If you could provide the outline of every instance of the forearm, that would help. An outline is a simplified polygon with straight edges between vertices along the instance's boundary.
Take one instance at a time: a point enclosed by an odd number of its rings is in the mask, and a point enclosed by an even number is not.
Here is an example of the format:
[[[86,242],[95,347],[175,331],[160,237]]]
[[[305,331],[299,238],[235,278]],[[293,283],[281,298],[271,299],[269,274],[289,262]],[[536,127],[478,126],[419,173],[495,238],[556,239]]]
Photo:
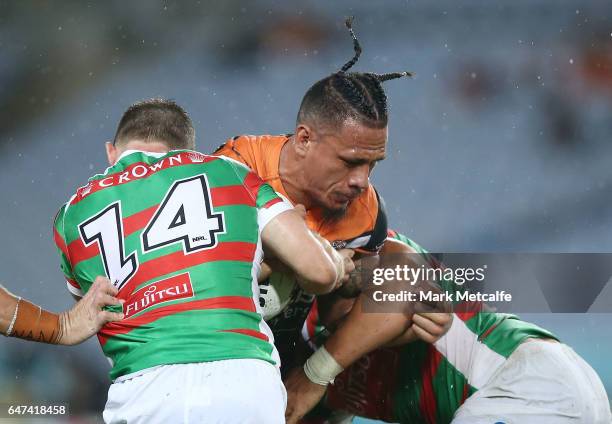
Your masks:
[[[362,309],[363,298],[360,296],[344,323],[340,327],[329,339],[325,345],[326,349],[344,369],[364,355],[386,344],[402,335],[411,324],[410,318],[407,314],[399,313],[365,313]]]
[[[12,303],[15,305],[9,309],[13,311],[7,326],[2,325],[3,334],[13,337],[39,342],[55,344],[59,344],[63,334],[61,323],[62,316],[57,314],[46,311],[39,306],[20,298],[13,298]]]
[[[282,213],[268,223],[262,232],[262,242],[265,250],[290,268],[299,278],[300,285],[306,290],[314,294],[326,293],[332,290],[338,277],[338,273],[335,264],[316,237],[308,229],[303,220],[295,210],[290,210]]]
[[[4,287],[0,286],[0,333],[6,335],[13,318],[15,311],[17,303],[17,298],[8,292]]]

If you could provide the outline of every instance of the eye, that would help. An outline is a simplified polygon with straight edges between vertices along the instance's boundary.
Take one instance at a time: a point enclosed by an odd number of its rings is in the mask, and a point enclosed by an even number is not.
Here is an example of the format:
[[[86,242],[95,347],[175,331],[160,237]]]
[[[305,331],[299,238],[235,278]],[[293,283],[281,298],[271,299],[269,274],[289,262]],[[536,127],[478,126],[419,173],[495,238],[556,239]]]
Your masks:
[[[354,167],[359,166],[359,162],[357,161],[345,159],[343,159],[343,161],[346,167],[350,168]]]

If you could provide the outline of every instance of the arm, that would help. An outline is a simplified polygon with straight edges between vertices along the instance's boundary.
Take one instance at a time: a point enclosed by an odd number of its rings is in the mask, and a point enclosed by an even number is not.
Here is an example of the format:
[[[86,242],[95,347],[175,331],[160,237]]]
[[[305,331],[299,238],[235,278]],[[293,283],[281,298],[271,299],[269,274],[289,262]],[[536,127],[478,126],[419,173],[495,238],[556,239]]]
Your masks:
[[[413,317],[412,321],[413,325],[408,329],[405,334],[395,339],[389,346],[397,346],[408,343],[420,339],[428,343],[434,343],[448,331],[452,323],[453,317],[453,313],[439,312],[417,312]],[[385,257],[394,256],[399,259],[404,255],[408,255],[412,258],[421,257],[420,253],[406,244],[396,239],[388,238],[385,242],[381,250],[380,254]],[[423,259],[423,266],[428,264]]]
[[[297,368],[292,371],[285,382],[288,398],[286,413],[287,424],[295,424],[313,407],[318,403],[325,393],[328,384],[345,368],[367,353],[390,342],[404,333],[411,324],[410,316],[402,313],[364,313],[362,309],[364,299],[361,294],[345,321],[326,343],[325,346],[316,351],[308,360],[303,368]]]
[[[345,276],[345,259],[333,249],[328,242],[321,238],[317,238],[307,227],[299,213],[293,210],[288,210],[274,217],[265,227],[262,233],[262,241],[264,248],[286,265],[301,278],[297,280],[305,290],[314,294],[322,294],[330,292]]]
[[[408,290],[416,292],[426,290],[438,290],[437,286],[427,281],[419,281],[414,286],[408,285],[402,280],[388,280],[378,287],[368,283],[373,280],[371,274],[376,268],[393,268],[397,265],[407,265],[411,267],[421,267],[421,258],[401,246],[391,243],[386,251],[381,252],[379,260],[361,271],[365,285],[357,301],[345,320],[327,342],[308,359],[303,369],[299,368],[295,369],[285,383],[288,395],[286,418],[288,423],[295,423],[319,401],[324,394],[327,386],[341,371],[369,352],[381,347],[413,340],[417,334],[413,322],[415,310],[424,306],[417,302],[408,302],[401,305],[401,309],[390,313],[391,305],[387,311],[378,309],[376,313],[364,311],[364,305],[369,303],[372,308],[372,291],[379,290],[388,293],[397,293],[401,290]]]
[[[117,293],[116,289],[107,278],[98,277],[85,296],[68,311],[57,314],[46,311],[40,307],[13,295],[4,288],[0,286],[0,332],[5,335],[33,341],[53,344],[74,345],[82,342],[99,331],[102,326],[106,323],[123,319],[123,314],[102,310],[106,306],[119,305],[123,302],[114,297]]]

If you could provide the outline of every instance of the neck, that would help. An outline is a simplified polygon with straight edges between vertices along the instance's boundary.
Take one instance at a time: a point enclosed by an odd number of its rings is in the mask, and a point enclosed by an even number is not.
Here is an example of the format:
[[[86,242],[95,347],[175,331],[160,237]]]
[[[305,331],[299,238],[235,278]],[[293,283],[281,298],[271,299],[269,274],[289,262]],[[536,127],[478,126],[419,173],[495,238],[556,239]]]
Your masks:
[[[279,162],[279,176],[282,184],[290,200],[295,204],[302,204],[306,209],[310,209],[314,206],[308,195],[300,188],[307,187],[303,166],[300,165],[299,160],[294,148],[294,136],[282,146]]]
[[[136,150],[157,153],[165,153],[170,150],[168,146],[163,142],[155,141],[148,142],[140,140],[129,140],[120,150],[120,154],[128,150]]]

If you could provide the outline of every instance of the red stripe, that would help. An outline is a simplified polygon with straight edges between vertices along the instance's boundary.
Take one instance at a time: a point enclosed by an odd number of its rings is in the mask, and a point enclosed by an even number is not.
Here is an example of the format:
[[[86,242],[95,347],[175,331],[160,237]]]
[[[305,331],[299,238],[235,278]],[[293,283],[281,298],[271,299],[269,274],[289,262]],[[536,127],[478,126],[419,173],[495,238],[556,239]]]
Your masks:
[[[465,402],[468,397],[469,393],[469,388],[467,383],[465,383],[463,389],[462,400],[461,398],[460,405],[461,405]]]
[[[307,333],[309,338],[310,339],[306,341],[312,341],[314,344],[314,341],[316,326],[319,320],[318,307],[316,297],[310,309],[310,311],[307,317],[306,321],[307,329]]]
[[[457,316],[464,322],[469,320],[483,310],[483,302],[462,302],[454,306],[454,311]]]
[[[209,191],[211,192],[213,206],[221,206],[239,204],[247,205],[253,207],[256,205],[255,198],[250,196],[249,191],[245,190],[244,185],[233,185],[227,186],[213,188]]]
[[[68,246],[68,251],[70,252],[71,264],[73,268],[79,263],[83,261],[94,257],[99,254],[99,249],[97,243],[93,243],[88,246],[84,245],[80,238],[79,238],[72,241]]]
[[[220,330],[220,332],[228,332],[237,333],[257,338],[265,341],[268,342],[269,340],[268,336],[260,332],[254,330],[248,329],[230,329],[228,330]]]
[[[66,281],[72,286],[77,289],[81,290],[81,288],[79,284],[74,280],[72,279],[66,278]]]
[[[278,203],[283,201],[280,197],[278,198],[276,198],[269,201],[262,207],[266,209]]]
[[[249,172],[246,176],[243,182],[245,186],[251,195],[253,200],[255,202],[258,196],[259,188],[263,185],[263,181],[258,175],[253,172]]]
[[[124,238],[145,227],[153,216],[159,205],[155,205],[153,206],[131,215],[123,219],[123,224]]]
[[[428,351],[426,356],[426,360],[421,371],[422,373],[422,383],[420,399],[420,409],[424,419],[427,423],[436,424],[436,415],[437,405],[435,393],[433,387],[433,377],[436,373],[442,358],[441,354],[432,345],[428,345]]]
[[[478,340],[482,342],[485,338],[486,339],[497,326],[499,324],[495,324],[488,328],[480,337],[479,335]]]
[[[147,312],[140,316],[126,319],[118,322],[108,323],[98,332],[98,337],[103,347],[110,337],[128,333],[137,328],[153,322],[166,316],[190,310],[222,309],[237,309],[252,312],[256,311],[253,299],[249,297],[231,296],[227,296],[198,300],[165,306]]]
[[[69,258],[68,250],[66,244],[64,240],[58,232],[56,228],[54,226],[53,231],[54,240],[56,245],[65,256],[67,258]]]
[[[224,242],[219,244],[213,249],[205,250],[185,255],[182,251],[175,252],[155,259],[150,260],[140,265],[139,269],[129,282],[123,287],[118,295],[119,298],[125,299],[132,294],[135,288],[139,285],[145,282],[179,270],[198,265],[204,263],[216,261],[231,261],[252,262],[256,248],[256,244],[244,242]]]

